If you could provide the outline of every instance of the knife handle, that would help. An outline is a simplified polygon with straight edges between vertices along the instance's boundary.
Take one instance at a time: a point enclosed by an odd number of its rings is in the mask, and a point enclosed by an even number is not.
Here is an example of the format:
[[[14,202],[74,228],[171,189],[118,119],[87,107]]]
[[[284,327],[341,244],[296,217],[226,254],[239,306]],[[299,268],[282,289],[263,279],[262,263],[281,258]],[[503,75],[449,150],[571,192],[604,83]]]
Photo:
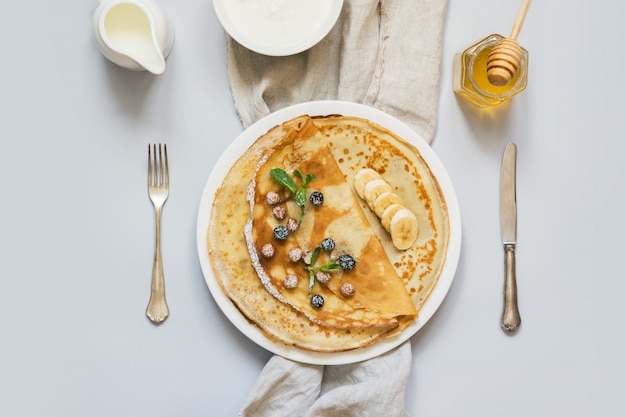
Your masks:
[[[521,323],[521,319],[518,308],[517,297],[516,271],[515,264],[515,245],[505,245],[505,274],[504,297],[504,307],[501,322],[501,327],[505,333],[512,334],[516,332]]]

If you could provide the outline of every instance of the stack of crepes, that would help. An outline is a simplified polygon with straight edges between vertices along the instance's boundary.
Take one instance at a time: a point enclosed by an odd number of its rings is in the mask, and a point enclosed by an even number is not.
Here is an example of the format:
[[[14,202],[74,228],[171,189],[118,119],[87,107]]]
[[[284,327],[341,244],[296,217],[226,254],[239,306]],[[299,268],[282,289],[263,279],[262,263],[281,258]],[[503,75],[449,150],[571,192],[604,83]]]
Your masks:
[[[435,285],[445,259],[449,230],[446,204],[436,179],[416,148],[391,132],[365,119],[337,115],[312,118],[304,115],[277,126],[258,139],[234,164],[216,192],[207,237],[210,258],[215,275],[223,290],[249,321],[260,328],[271,339],[304,349],[322,352],[336,352],[362,347],[399,333],[417,318],[418,312]],[[419,229],[418,237],[410,248],[398,251],[377,216],[354,190],[354,176],[363,168],[371,168],[380,174],[418,219]],[[292,193],[273,178],[269,171],[277,168],[292,176],[296,184],[301,185],[297,172],[316,176],[306,187],[307,196],[314,191],[322,192],[324,203],[316,207],[306,199],[301,224],[283,240],[277,240],[273,234],[276,226],[284,225],[287,218],[299,218],[302,212]],[[357,264],[350,270],[335,268],[329,271],[330,279],[327,283],[312,280],[306,261],[289,259],[289,249],[297,248],[309,256],[324,238],[331,238],[336,246],[332,251],[321,250],[314,266],[332,263],[341,254],[350,254]],[[271,192],[278,193],[287,213],[284,219],[276,217],[266,196]],[[287,288],[283,282],[288,275],[298,276],[296,288]],[[346,281],[353,285],[354,294],[347,295],[339,289]],[[312,295],[322,295],[324,306],[313,306]],[[264,256],[262,247],[270,243],[274,251],[273,256]]]

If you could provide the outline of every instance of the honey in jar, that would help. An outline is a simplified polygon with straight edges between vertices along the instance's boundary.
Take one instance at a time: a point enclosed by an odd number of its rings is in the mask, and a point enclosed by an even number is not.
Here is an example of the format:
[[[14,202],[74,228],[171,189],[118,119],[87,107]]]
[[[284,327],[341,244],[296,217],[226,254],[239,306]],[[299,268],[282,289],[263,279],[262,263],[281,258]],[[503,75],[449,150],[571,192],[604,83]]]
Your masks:
[[[528,52],[521,47],[522,57],[519,68],[511,80],[503,86],[493,86],[487,78],[487,59],[492,49],[504,37],[498,34],[492,34],[463,51],[456,54],[453,63],[453,88],[456,94],[473,104],[482,108],[496,106],[510,99],[524,90],[527,84],[528,70]]]

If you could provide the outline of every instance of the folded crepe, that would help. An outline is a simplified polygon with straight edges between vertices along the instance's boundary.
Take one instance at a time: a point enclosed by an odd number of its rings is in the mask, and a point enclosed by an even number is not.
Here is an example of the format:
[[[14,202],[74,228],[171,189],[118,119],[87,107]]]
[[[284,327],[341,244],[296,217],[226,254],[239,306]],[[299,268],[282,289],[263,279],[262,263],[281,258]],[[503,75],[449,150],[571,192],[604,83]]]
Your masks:
[[[411,321],[416,317],[417,311],[403,283],[390,262],[378,237],[373,231],[356,198],[318,129],[309,117],[303,117],[290,122],[298,129],[269,154],[263,157],[248,190],[251,214],[245,234],[253,265],[267,291],[280,301],[289,305],[318,325],[338,329],[350,329],[397,326],[400,321]],[[318,207],[305,200],[305,211],[298,229],[289,234],[285,240],[278,240],[273,236],[274,228],[286,223],[287,218],[298,219],[302,210],[294,200],[294,196],[272,177],[270,170],[279,169],[288,174],[297,172],[316,176],[307,188],[323,194],[323,203]],[[355,268],[350,270],[336,268],[328,272],[329,282],[317,284],[313,278],[313,294],[309,293],[310,274],[303,259],[290,259],[289,251],[295,249],[303,253],[311,253],[327,237],[335,242],[334,252],[320,250],[316,265],[328,265],[340,253],[351,255],[356,262]],[[270,191],[284,197],[287,214],[278,220],[273,213],[274,205],[267,203],[267,196]],[[272,257],[261,256],[262,247],[268,243],[276,249]],[[296,288],[285,288],[284,281],[288,275],[298,278]],[[345,295],[340,291],[343,283],[350,283],[354,289],[354,294]],[[324,303],[321,307],[312,306],[311,295],[323,297]]]
[[[272,339],[305,349],[323,352],[343,351],[365,346],[398,333],[412,322],[435,285],[444,262],[449,231],[445,201],[435,178],[415,147],[387,130],[367,120],[348,116],[333,115],[313,118],[302,116],[277,126],[258,139],[233,165],[215,194],[207,237],[210,259],[217,280],[224,291],[246,318]],[[354,174],[364,167],[372,167],[388,182],[419,221],[419,237],[408,250],[397,250],[374,212],[353,191]],[[272,230],[280,221],[272,216],[265,197],[269,191],[280,191],[290,217],[297,217],[300,209],[269,174],[270,169],[279,167],[291,175],[296,170],[318,176],[307,187],[307,192],[318,190],[324,193],[324,203],[318,208],[307,203],[300,228],[281,242],[274,242],[276,253],[270,259],[260,255],[263,244],[273,241]],[[322,265],[336,258],[337,253],[349,253],[356,261],[356,268],[348,271],[333,270],[328,284],[315,281],[312,293],[308,292],[309,278],[306,263],[288,261],[288,249],[296,246],[309,253],[327,236],[335,241],[335,253],[322,251],[316,265]],[[281,283],[288,272],[299,276],[297,288],[287,289]],[[339,289],[346,280],[355,286],[354,296],[345,297]],[[310,299],[315,293],[323,296],[325,302],[322,308],[313,308]]]

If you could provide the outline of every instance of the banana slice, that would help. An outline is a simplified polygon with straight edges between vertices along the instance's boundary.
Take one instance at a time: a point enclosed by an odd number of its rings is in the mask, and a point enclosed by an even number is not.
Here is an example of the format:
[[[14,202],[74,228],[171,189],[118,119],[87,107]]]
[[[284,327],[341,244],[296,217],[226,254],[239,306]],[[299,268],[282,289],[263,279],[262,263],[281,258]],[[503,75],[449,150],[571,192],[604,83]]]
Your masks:
[[[356,173],[354,180],[354,187],[357,194],[360,198],[364,198],[364,189],[366,184],[373,180],[381,178],[379,174],[374,170],[370,168],[365,168]]]
[[[397,212],[405,207],[400,204],[392,204],[386,208],[383,212],[381,216],[381,222],[384,228],[388,232],[390,232],[390,224],[392,219]]]
[[[390,191],[386,191],[379,195],[374,202],[372,209],[373,209],[378,218],[381,218],[383,213],[386,208],[393,204],[403,204],[402,199],[396,194]]]
[[[405,250],[411,247],[417,238],[418,232],[418,224],[416,216],[407,208],[400,208],[393,216],[390,222],[389,232],[391,233],[392,242],[397,249],[401,250]]]
[[[363,190],[363,196],[370,208],[373,209],[374,203],[378,196],[385,192],[389,192],[393,191],[391,187],[384,179],[380,178],[369,181],[365,186]]]
[[[397,249],[401,250],[405,250],[411,247],[417,238],[418,232],[418,222],[416,217],[413,212],[404,206],[401,197],[394,193],[392,187],[374,170],[370,168],[363,168],[355,175],[353,185],[358,196],[366,201],[369,207],[381,221],[382,226],[391,236],[392,242]]]

